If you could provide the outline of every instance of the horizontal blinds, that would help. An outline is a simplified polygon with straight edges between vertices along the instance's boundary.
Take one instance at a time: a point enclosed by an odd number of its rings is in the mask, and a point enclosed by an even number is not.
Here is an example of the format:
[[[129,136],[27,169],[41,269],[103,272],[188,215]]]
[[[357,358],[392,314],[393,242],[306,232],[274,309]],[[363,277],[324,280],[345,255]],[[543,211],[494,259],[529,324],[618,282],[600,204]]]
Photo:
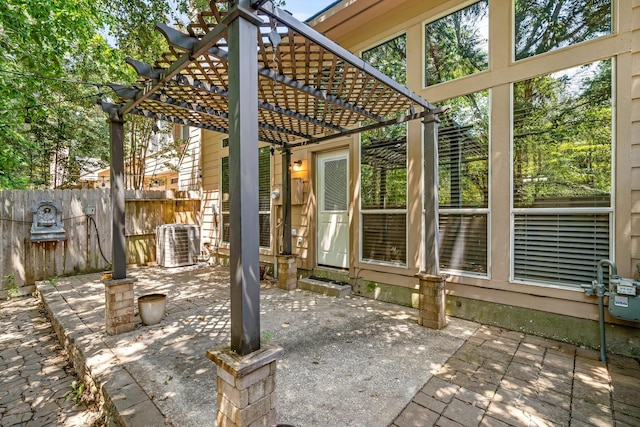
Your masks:
[[[362,256],[363,260],[379,261],[400,264],[406,264],[406,213],[393,214],[379,213],[362,213]]]
[[[440,244],[440,265],[442,269],[447,270],[463,271],[480,274],[487,274],[487,214],[441,214],[439,218]]]
[[[591,283],[596,277],[596,261],[610,258],[609,240],[610,230],[609,213],[582,213],[580,214],[516,214],[514,218],[514,279],[526,280],[563,285],[576,286],[585,283]]]
[[[258,185],[259,201],[259,246],[269,248],[271,244],[270,216],[271,204],[271,157],[269,147],[261,147],[259,150],[258,164],[259,170]],[[223,157],[221,160],[221,189],[223,194],[222,199],[222,242],[229,242],[230,223],[229,182],[229,157]]]

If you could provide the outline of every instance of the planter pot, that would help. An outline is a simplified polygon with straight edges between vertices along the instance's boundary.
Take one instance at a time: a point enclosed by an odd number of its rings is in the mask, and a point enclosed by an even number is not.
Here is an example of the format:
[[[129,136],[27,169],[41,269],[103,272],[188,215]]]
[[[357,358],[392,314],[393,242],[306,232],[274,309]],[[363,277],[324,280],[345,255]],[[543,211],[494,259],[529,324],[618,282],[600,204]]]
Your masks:
[[[163,316],[166,306],[166,294],[148,294],[138,298],[138,307],[141,320],[146,325],[153,325],[159,323]]]

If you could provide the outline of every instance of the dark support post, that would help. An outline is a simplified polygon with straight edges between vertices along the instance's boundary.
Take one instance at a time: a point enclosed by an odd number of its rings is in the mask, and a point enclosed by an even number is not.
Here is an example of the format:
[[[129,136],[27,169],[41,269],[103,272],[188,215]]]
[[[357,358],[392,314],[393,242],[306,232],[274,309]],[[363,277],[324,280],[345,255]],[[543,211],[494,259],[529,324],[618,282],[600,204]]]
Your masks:
[[[231,350],[242,357],[260,349],[259,225],[258,170],[258,107],[256,102],[258,98],[257,45],[257,26],[240,15],[229,24],[228,35],[229,43],[228,64],[229,86],[229,159],[230,187],[230,244]],[[237,5],[249,9],[250,0],[238,0]]]
[[[424,127],[424,188],[425,222],[424,273],[435,276],[439,275],[439,228],[438,219],[439,215],[438,204],[438,116],[435,114],[430,116],[426,116],[423,123]]]
[[[110,151],[110,193],[112,208],[112,278],[115,280],[126,278],[126,257],[125,232],[124,157],[124,121],[118,109],[114,108],[109,111],[110,135],[111,142]]]
[[[292,255],[291,230],[292,225],[291,220],[291,173],[290,169],[291,159],[291,153],[289,149],[285,148],[282,153],[282,178],[283,216],[282,255]]]

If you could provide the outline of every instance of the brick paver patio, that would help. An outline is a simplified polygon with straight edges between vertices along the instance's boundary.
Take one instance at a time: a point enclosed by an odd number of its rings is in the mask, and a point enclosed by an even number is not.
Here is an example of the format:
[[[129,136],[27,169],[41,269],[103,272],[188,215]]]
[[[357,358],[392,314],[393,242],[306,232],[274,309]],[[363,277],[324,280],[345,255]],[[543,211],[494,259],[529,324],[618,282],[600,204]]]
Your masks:
[[[393,427],[460,426],[640,426],[640,365],[636,359],[608,354],[608,364],[599,361],[599,352],[555,341],[489,326],[481,326],[414,397],[393,423]]]

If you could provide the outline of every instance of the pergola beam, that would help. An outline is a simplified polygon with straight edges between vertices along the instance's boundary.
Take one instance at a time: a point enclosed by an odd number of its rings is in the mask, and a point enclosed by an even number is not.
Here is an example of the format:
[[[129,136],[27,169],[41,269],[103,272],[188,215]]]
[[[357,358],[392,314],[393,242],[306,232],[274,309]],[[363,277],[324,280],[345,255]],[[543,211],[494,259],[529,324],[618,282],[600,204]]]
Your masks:
[[[387,120],[369,125],[345,131],[338,135],[332,135],[316,138],[312,138],[307,141],[304,141],[299,143],[289,144],[289,147],[293,148],[306,145],[319,143],[340,137],[377,129],[383,127],[406,122],[418,119],[424,119],[430,116],[440,114],[448,110],[448,106],[444,107],[434,107],[434,111],[425,111],[418,113],[411,114],[392,119]]]
[[[121,110],[122,116],[135,108],[153,93],[162,88],[168,82],[190,64],[195,61],[197,57],[203,54],[214,44],[223,37],[227,29],[226,16],[224,21],[219,24],[202,38],[193,46],[193,50],[185,53],[178,58],[170,67],[162,72],[159,77],[153,80],[135,98],[124,105]]]
[[[277,7],[270,1],[257,1],[253,3],[259,10],[302,36],[362,71],[389,87],[396,92],[400,93],[412,101],[428,110],[434,110],[437,108],[424,99],[400,84],[349,51],[332,41],[322,34],[308,26],[300,22],[287,12]]]

